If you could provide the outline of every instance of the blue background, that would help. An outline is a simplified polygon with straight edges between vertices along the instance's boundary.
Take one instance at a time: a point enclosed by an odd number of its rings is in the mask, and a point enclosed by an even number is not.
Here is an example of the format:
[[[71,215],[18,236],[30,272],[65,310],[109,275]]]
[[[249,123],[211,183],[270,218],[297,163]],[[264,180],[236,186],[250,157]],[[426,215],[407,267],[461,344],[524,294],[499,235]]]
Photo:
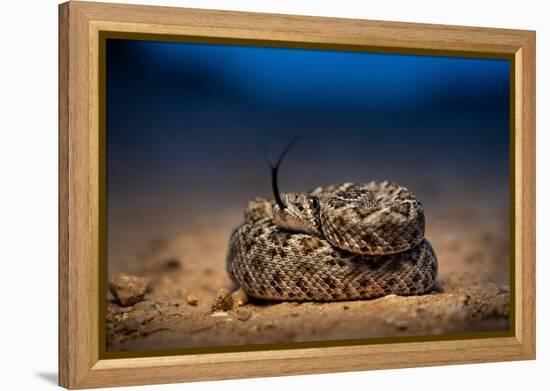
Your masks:
[[[171,218],[185,224],[198,211],[221,213],[226,209],[241,210],[248,199],[258,196],[271,196],[269,173],[263,147],[275,155],[296,135],[300,138],[281,168],[281,191],[305,191],[322,184],[350,181],[362,182],[374,179],[387,179],[407,186],[421,198],[428,212],[431,204],[459,207],[461,202],[470,202],[489,187],[496,195],[495,202],[508,206],[509,162],[509,85],[510,63],[506,60],[367,53],[108,39],[107,45],[107,168],[109,210],[124,209],[124,219],[137,223],[151,222],[151,216],[157,216],[159,226]],[[113,217],[110,229],[117,229],[117,220]]]

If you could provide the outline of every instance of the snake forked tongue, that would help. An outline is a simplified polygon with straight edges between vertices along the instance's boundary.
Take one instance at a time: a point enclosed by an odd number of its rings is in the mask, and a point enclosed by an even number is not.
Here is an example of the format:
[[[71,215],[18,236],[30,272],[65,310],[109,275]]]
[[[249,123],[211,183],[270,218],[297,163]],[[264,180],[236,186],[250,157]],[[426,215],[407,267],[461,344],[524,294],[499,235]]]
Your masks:
[[[277,204],[281,209],[285,209],[286,207],[282,200],[278,185],[278,171],[281,163],[284,157],[290,149],[295,142],[297,138],[295,138],[287,145],[281,154],[275,165],[271,164],[271,172],[272,186],[274,194],[275,199]]]

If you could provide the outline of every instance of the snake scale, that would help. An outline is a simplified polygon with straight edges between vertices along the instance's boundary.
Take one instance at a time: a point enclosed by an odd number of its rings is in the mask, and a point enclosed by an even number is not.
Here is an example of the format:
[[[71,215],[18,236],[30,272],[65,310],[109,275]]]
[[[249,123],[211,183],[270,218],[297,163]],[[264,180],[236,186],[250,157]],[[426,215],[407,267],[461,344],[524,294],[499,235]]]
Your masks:
[[[272,169],[272,179],[275,201],[259,198],[250,201],[245,210],[244,222],[231,234],[227,259],[227,271],[231,277],[249,296],[262,299],[284,301],[331,301],[375,298],[390,294],[413,295],[425,293],[434,288],[437,275],[437,258],[431,245],[424,237],[425,220],[423,207],[414,195],[404,187],[384,181],[361,184],[346,183],[317,188],[308,193],[279,193],[277,182],[277,170],[285,151]]]

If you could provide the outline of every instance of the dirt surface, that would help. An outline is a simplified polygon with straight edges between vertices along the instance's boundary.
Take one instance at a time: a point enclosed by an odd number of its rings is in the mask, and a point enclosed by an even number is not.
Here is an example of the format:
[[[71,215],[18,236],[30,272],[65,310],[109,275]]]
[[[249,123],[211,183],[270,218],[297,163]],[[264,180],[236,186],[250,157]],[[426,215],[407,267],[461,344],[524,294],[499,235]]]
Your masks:
[[[143,300],[131,306],[123,306],[112,296],[108,297],[107,318],[107,351],[139,350],[332,340],[396,336],[429,335],[505,330],[509,328],[509,312],[510,302],[507,221],[494,211],[489,200],[461,209],[448,210],[443,207],[432,211],[429,217],[426,235],[435,249],[439,262],[438,287],[428,295],[403,297],[393,295],[374,300],[327,303],[275,303],[253,300],[241,306],[235,302],[228,311],[212,312],[212,305],[221,288],[233,293],[235,289],[225,271],[225,259],[229,234],[239,218],[239,211],[218,218],[215,224],[190,226],[182,233],[169,240],[155,240],[150,242],[145,252],[109,264],[109,279],[120,271],[151,279],[151,285]]]

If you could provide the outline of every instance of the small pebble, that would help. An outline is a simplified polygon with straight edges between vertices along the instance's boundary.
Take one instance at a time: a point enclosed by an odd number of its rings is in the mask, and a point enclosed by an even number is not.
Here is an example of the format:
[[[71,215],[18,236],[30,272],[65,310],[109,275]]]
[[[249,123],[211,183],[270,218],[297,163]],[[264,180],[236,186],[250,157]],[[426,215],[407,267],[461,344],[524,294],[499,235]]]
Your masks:
[[[214,313],[210,316],[213,317],[227,317],[228,315],[228,313],[223,311],[219,311]]]
[[[248,304],[249,298],[245,291],[241,288],[240,288],[238,289],[232,293],[232,297],[234,305],[238,307]]]
[[[127,274],[117,274],[109,283],[109,289],[122,306],[128,306],[133,305],[142,300],[150,285],[150,279]]]
[[[299,315],[299,313],[297,312],[293,312],[289,315],[291,315],[291,317],[298,317]]]
[[[241,321],[246,321],[251,318],[251,313],[247,311],[238,311],[237,314],[237,319]]]
[[[348,310],[350,307],[348,305],[344,305],[342,308],[345,310]]]
[[[140,326],[140,324],[138,320],[135,317],[131,316],[123,320],[123,325],[125,329],[131,332],[139,330]]]
[[[196,306],[198,303],[198,298],[194,295],[192,294],[190,294],[186,296],[186,301],[189,305]]]
[[[233,306],[233,300],[231,294],[224,288],[219,289],[211,307],[211,311],[213,312],[230,310]]]

